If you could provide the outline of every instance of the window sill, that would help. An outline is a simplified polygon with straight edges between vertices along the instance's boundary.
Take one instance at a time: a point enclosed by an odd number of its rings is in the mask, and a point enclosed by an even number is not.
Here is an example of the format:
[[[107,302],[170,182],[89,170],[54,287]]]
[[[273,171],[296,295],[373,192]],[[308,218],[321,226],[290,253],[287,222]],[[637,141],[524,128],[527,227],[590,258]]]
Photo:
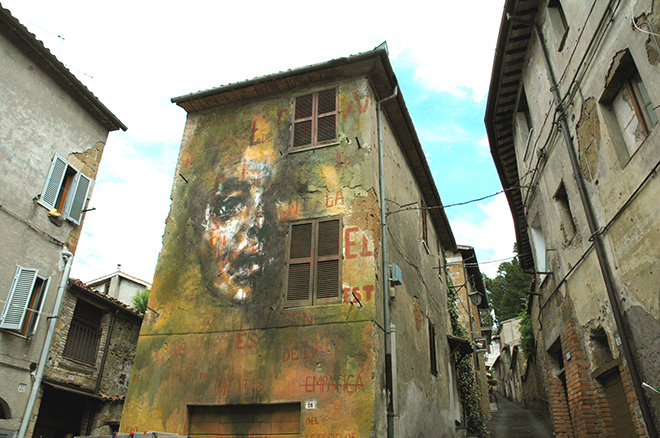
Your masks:
[[[91,364],[80,361],[63,355],[61,356],[68,361],[72,362],[78,365],[82,365],[89,368],[96,369],[94,370],[98,369],[95,364]]]
[[[301,148],[294,149],[290,147],[288,151],[288,154],[292,154],[313,150],[340,145],[341,141],[337,141],[329,143],[320,145],[318,145]]]

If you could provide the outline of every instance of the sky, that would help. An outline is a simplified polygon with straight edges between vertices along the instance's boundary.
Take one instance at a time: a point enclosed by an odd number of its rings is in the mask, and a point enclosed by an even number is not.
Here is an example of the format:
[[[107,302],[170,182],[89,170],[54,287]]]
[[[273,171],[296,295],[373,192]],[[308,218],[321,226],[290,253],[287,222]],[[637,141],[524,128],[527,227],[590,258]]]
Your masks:
[[[339,0],[316,7],[317,3],[306,1],[158,1],[116,0],[110,3],[85,0],[1,0],[3,6],[44,43],[129,129],[109,134],[89,208],[74,259],[71,276],[87,282],[115,271],[120,263],[122,272],[152,282],[170,202],[169,198],[186,116],[185,111],[170,102],[170,98],[367,51],[387,41],[390,59],[444,205],[467,202],[502,190],[490,153],[483,120],[494,52],[504,0],[368,1]],[[500,261],[511,258],[515,236],[510,211],[503,193],[481,201],[445,209],[458,244],[475,247],[481,270],[493,278]]]

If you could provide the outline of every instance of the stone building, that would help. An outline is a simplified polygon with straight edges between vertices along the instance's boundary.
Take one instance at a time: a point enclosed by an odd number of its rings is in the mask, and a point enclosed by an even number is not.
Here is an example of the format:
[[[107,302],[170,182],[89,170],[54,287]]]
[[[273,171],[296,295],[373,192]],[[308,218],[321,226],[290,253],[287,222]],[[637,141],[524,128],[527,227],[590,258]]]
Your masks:
[[[252,436],[369,437],[465,436],[451,350],[446,281],[439,273],[445,250],[455,250],[455,242],[384,46],[369,52],[175,98],[173,102],[188,112],[172,193],[172,202],[149,304],[142,330],[120,430],[162,430],[195,436],[246,435]]]
[[[520,403],[524,403],[523,396],[523,391],[522,378],[524,371],[524,356],[520,346],[520,333],[519,328],[520,322],[520,318],[513,318],[500,323],[497,329],[494,337],[498,345],[499,353],[492,366],[494,377],[497,382],[497,389],[502,396]]]
[[[87,286],[96,290],[101,293],[118,300],[130,307],[133,305],[133,299],[137,293],[151,288],[151,283],[125,273],[120,270],[121,265],[117,265],[117,269],[114,273],[108,274],[85,283]]]
[[[130,378],[142,316],[119,301],[95,290],[76,280],[69,280],[69,285],[63,301],[44,376],[42,393],[33,438],[63,438],[70,433],[74,435],[107,434],[118,431],[125,396]]]
[[[458,299],[457,305],[460,324],[468,331],[470,340],[474,347],[472,354],[477,385],[481,390],[482,414],[483,419],[490,418],[490,403],[489,405],[487,370],[485,360],[489,345],[492,328],[487,323],[482,326],[481,310],[489,309],[485,286],[476,255],[473,247],[462,245],[458,245],[455,251],[446,251],[446,270],[451,280]]]
[[[2,232],[2,251],[0,255],[0,402],[0,436],[14,436],[19,429],[21,438],[28,433],[28,421],[38,392],[48,341],[56,320],[47,318],[57,312],[57,303],[64,292],[72,256],[75,250],[108,132],[126,128],[99,100],[24,27],[7,10],[0,7],[0,188],[0,228]]]
[[[660,4],[652,0],[575,2],[564,0],[507,0],[501,25],[487,107],[486,122],[493,157],[512,210],[522,268],[537,275],[529,309],[536,343],[534,365],[546,379],[537,381],[544,389],[557,436],[656,436],[660,426],[658,401],[650,398],[641,385],[660,386],[660,305],[658,289],[660,250],[660,210],[657,203],[660,181],[655,175],[660,164],[660,131],[658,124],[660,97]]]

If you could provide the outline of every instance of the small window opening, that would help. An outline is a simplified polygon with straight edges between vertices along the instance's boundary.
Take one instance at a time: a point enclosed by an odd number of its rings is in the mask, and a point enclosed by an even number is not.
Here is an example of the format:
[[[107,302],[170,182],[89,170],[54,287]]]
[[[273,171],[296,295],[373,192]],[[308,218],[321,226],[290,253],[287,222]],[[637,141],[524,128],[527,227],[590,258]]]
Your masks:
[[[438,373],[437,361],[436,344],[436,339],[435,326],[429,321],[428,329],[429,333],[429,343],[430,365],[430,370],[432,375],[437,377]]]
[[[576,234],[576,227],[565,186],[562,180],[559,186],[553,197],[556,203],[558,212],[560,217],[560,226],[565,245],[571,243]]]
[[[562,6],[560,0],[550,0],[548,3],[548,11],[550,22],[557,40],[557,50],[561,51],[565,44],[569,29],[568,23]]]

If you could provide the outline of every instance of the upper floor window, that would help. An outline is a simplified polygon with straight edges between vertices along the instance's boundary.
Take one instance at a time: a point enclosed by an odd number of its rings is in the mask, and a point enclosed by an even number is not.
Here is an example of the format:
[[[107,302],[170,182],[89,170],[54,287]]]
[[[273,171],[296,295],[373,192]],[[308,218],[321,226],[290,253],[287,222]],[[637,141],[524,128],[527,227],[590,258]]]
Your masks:
[[[55,209],[66,219],[78,225],[79,226],[91,184],[90,179],[78,171],[62,157],[58,154],[55,154],[49,173],[40,197],[38,202],[50,210]]]
[[[551,24],[557,40],[557,50],[560,51],[563,49],[568,33],[569,29],[568,23],[563,9],[560,0],[549,0],[548,5],[548,12]]]
[[[335,88],[296,97],[295,101],[293,131],[293,138],[292,149],[302,149],[331,143],[337,140],[337,92]]]
[[[64,356],[91,365],[95,365],[98,348],[102,330],[101,328],[102,310],[84,301],[79,299],[76,304],[67,339],[64,351]]]
[[[524,88],[522,88],[519,98],[516,115],[516,125],[519,141],[521,143],[521,147],[524,152],[524,160],[527,161],[531,155],[531,147],[530,147],[533,130],[532,122],[529,110],[528,102]]]
[[[38,275],[38,270],[19,266],[18,267],[10,289],[2,314],[0,321],[0,328],[18,331],[21,335],[31,335],[36,331],[39,319],[43,306],[50,278],[45,278]]]
[[[438,373],[437,359],[436,344],[436,337],[435,326],[429,321],[428,325],[429,339],[429,344],[430,366],[430,370],[432,375],[437,377]]]
[[[338,217],[313,220],[290,224],[289,243],[287,262],[287,276],[286,305],[311,305],[332,302],[338,302],[341,296],[341,241],[340,237],[341,221]]]
[[[611,70],[608,75],[606,85],[600,101],[610,111],[605,113],[607,120],[608,116],[612,122],[608,125],[614,126],[614,146],[624,165],[644,141],[658,122],[658,116],[647,89],[637,69],[631,54],[627,49],[618,53],[614,59]]]

